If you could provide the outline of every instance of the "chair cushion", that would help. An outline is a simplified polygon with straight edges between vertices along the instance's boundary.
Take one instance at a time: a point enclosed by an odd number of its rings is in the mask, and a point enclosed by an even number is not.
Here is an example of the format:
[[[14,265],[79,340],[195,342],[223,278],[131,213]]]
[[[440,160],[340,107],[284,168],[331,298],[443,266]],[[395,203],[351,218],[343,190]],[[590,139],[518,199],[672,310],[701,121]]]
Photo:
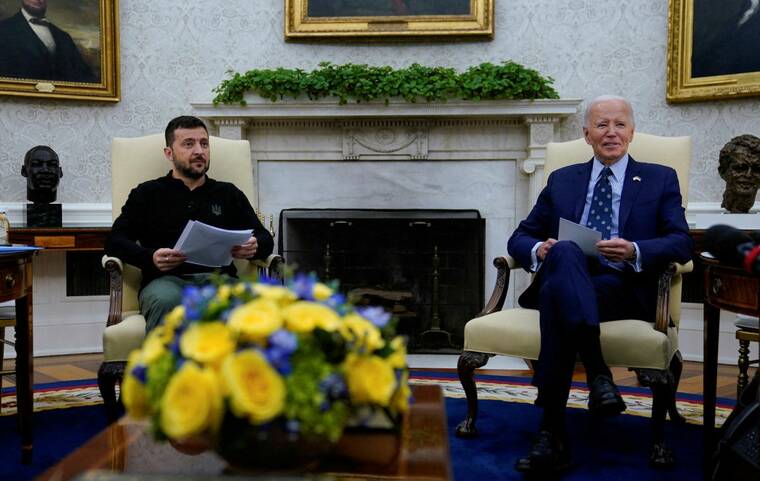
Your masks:
[[[539,314],[537,310],[517,308],[501,311],[469,321],[465,327],[465,341],[464,350],[517,357],[536,360],[540,350],[540,337]],[[666,369],[678,347],[676,329],[670,328],[667,335],[655,330],[652,323],[639,320],[619,320],[601,323],[601,341],[604,359],[611,366],[660,369]]]
[[[139,314],[135,314],[127,316],[119,323],[108,327],[104,330],[103,337],[103,343],[104,361],[127,361],[129,354],[134,350],[140,347],[145,336],[145,329],[146,325],[145,318]]]

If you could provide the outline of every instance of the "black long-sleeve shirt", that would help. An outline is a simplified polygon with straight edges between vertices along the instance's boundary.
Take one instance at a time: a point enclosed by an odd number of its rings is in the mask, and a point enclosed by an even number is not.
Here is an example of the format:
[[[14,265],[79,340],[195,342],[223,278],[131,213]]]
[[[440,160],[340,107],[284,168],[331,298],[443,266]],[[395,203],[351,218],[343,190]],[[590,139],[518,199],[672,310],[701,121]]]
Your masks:
[[[202,185],[191,190],[180,180],[172,177],[170,172],[167,176],[142,183],[131,191],[119,217],[115,220],[105,248],[106,254],[118,257],[127,263],[134,265],[142,270],[142,286],[163,275],[177,275],[210,272],[216,268],[184,263],[171,271],[162,272],[157,269],[152,260],[153,253],[160,248],[173,248],[188,220],[196,220],[216,227],[235,230],[252,229],[258,243],[258,249],[254,258],[263,259],[273,252],[273,239],[267,229],[262,225],[244,194],[231,183],[217,181],[208,177]],[[236,272],[234,265],[221,267],[221,272],[235,276]]]

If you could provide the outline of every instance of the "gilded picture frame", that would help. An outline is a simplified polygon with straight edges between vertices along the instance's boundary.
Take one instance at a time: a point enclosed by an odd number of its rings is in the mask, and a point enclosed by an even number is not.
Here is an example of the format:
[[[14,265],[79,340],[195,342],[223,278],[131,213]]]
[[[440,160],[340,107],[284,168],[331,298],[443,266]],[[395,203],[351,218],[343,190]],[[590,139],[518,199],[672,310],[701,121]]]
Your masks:
[[[70,99],[115,102],[120,101],[119,78],[119,43],[118,0],[44,0],[28,1],[29,7],[38,11],[31,13],[21,5],[27,0],[0,0],[0,60],[0,95],[61,99]]]
[[[493,9],[493,0],[285,0],[285,40],[374,39],[378,40],[387,39],[422,38],[431,39],[487,39],[492,37],[494,32]]]
[[[754,9],[745,0],[723,0],[719,2],[708,0],[669,0],[669,22],[666,101],[671,102],[684,102],[734,98],[760,95],[760,57],[757,53],[757,42],[760,30],[760,9]]]

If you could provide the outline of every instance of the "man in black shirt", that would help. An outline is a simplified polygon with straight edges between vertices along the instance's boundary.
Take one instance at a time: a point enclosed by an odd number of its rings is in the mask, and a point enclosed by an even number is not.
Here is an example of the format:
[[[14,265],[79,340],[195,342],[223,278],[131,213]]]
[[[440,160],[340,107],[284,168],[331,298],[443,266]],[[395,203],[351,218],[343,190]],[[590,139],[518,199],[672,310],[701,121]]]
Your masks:
[[[195,220],[220,228],[237,230],[253,229],[253,234],[247,242],[232,249],[230,254],[237,259],[265,259],[273,250],[273,238],[262,225],[244,194],[231,183],[217,181],[206,176],[210,163],[209,138],[206,127],[200,119],[183,115],[170,121],[165,131],[166,145],[164,155],[173,166],[166,176],[142,183],[131,191],[119,217],[115,220],[106,247],[106,252],[142,269],[142,283],[139,297],[140,309],[146,319],[146,331],[154,328],[168,312],[181,302],[182,290],[187,284],[204,284],[214,268],[187,263],[185,254],[173,248],[188,220]],[[217,268],[225,275],[236,276],[234,264]]]

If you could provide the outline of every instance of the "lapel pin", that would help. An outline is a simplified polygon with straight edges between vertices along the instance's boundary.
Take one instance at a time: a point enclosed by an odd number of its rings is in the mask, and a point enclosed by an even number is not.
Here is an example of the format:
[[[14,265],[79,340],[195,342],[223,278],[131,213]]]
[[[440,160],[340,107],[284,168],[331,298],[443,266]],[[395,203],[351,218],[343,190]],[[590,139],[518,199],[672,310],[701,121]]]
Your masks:
[[[632,180],[636,182],[641,182],[641,177],[637,176],[634,176]]]

